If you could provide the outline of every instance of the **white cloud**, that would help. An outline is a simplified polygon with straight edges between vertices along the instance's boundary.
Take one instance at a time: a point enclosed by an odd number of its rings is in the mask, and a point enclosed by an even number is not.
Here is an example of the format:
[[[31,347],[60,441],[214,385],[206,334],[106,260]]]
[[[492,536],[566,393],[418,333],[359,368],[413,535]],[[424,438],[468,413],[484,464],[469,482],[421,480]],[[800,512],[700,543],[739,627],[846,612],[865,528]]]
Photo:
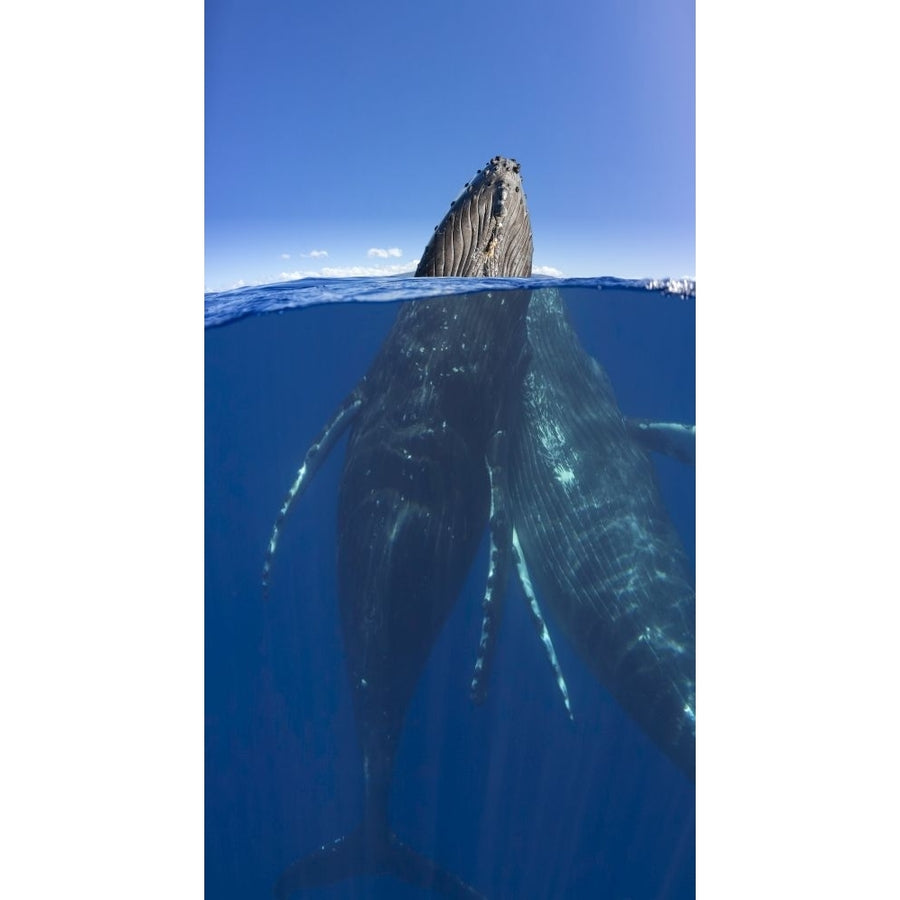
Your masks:
[[[286,253],[282,253],[281,256],[281,258],[286,260],[289,259],[290,259],[290,254]]]
[[[315,249],[307,253],[300,253],[301,258],[322,258],[328,256],[328,250],[323,250]]]
[[[377,248],[369,248],[367,255],[371,258],[385,258],[394,257],[398,258],[402,256],[402,250],[399,248],[391,248],[387,249]]]
[[[541,275],[557,277],[564,277],[564,273],[561,271],[551,266],[533,266],[532,271],[532,275]]]
[[[326,267],[316,271],[302,270],[281,273],[281,280],[294,280],[304,278],[374,277],[382,277],[401,274],[409,274],[414,272],[419,261],[418,259],[411,262],[386,265],[368,266]]]

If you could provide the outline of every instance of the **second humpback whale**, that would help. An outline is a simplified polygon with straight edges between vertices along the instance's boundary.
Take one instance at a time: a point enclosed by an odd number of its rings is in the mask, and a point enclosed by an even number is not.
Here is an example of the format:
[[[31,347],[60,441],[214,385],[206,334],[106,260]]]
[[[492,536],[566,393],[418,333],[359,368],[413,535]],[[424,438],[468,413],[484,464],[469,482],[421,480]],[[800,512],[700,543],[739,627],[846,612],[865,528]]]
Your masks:
[[[693,455],[692,427],[625,419],[619,409],[609,379],[602,367],[585,352],[570,324],[561,296],[554,289],[533,292],[527,314],[529,362],[523,385],[521,414],[513,420],[509,481],[517,550],[536,583],[538,594],[593,672],[627,712],[691,780],[694,776],[695,714],[695,595],[684,550],[661,500],[647,447],[689,462]]]
[[[510,411],[516,408],[525,359],[525,315],[529,293],[512,291],[405,303],[369,370],[309,449],[276,522],[264,565],[264,581],[267,585],[284,518],[340,435],[350,426],[338,507],[338,589],[341,627],[355,718],[362,751],[365,786],[365,819],[354,833],[324,846],[289,867],[275,889],[279,896],[356,875],[388,874],[459,900],[481,896],[475,890],[402,843],[388,828],[389,782],[406,709],[437,636],[457,598],[487,525],[492,548],[486,590],[488,608],[495,593],[504,589],[511,550],[511,526],[506,512],[507,428]],[[415,274],[423,276],[530,276],[533,240],[517,162],[496,156],[467,185],[431,238]]]

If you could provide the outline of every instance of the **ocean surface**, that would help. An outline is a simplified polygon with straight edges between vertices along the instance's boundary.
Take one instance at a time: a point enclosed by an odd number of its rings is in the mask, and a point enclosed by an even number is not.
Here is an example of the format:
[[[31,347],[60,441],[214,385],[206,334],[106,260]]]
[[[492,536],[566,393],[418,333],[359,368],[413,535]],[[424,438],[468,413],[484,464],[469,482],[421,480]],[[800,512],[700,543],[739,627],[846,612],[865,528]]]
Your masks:
[[[261,587],[262,562],[276,516],[311,441],[367,369],[393,321],[400,301],[484,289],[559,286],[584,348],[607,369],[624,415],[694,423],[695,296],[692,282],[635,282],[616,278],[502,280],[389,278],[305,280],[206,295],[205,666],[206,892],[217,900],[271,897],[275,880],[289,863],[356,827],[361,820],[363,776],[344,665],[336,597],[336,508],[345,439],[338,444],[288,518],[279,543],[269,597],[264,600]],[[695,890],[695,806],[693,785],[622,712],[569,646],[544,608],[576,717],[568,720],[516,580],[512,578],[486,703],[474,706],[468,691],[479,638],[487,557],[485,541],[457,605],[437,643],[407,716],[392,788],[391,825],[400,838],[494,900],[693,898]],[[653,454],[661,492],[691,560],[695,559],[694,467]],[[348,880],[304,894],[307,898],[426,898],[430,895],[387,877]]]

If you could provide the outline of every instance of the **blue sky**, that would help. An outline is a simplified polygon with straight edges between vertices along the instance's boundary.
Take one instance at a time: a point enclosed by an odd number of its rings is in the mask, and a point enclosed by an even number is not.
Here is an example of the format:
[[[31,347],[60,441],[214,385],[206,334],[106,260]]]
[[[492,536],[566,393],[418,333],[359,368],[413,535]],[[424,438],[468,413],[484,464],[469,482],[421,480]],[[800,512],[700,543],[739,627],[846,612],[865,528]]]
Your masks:
[[[305,274],[387,274],[412,268],[430,234],[465,181],[495,153],[520,160],[535,230],[535,269],[567,275],[677,276],[694,275],[694,0],[520,2],[496,7],[472,0],[433,4],[403,0],[382,7],[356,2],[301,3],[284,0],[207,0],[205,64],[205,200],[206,288],[211,291]]]

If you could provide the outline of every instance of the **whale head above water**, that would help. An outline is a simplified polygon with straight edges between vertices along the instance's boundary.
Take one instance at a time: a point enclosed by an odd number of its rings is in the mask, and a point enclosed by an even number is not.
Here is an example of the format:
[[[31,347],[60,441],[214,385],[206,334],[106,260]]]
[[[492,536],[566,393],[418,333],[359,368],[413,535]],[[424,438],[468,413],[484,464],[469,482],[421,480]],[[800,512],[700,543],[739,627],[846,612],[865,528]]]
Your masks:
[[[532,270],[533,238],[519,162],[496,155],[464,188],[432,235],[414,275],[429,277],[530,277]]]

